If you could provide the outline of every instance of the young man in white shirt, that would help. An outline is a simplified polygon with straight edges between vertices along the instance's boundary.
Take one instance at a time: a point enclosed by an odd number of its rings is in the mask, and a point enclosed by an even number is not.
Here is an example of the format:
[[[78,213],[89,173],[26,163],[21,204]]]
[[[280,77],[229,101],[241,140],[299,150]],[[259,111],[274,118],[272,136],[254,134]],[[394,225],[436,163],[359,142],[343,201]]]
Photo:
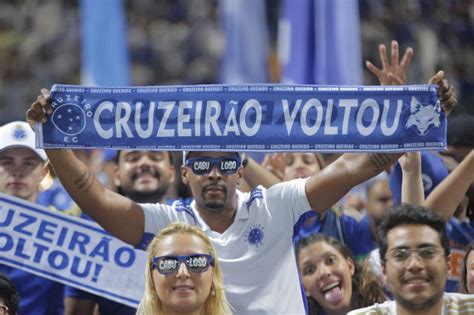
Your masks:
[[[474,296],[454,293],[444,293],[448,273],[450,248],[443,218],[439,216],[429,209],[419,206],[404,204],[390,210],[384,217],[378,227],[378,234],[382,267],[388,286],[394,297],[394,300],[349,312],[350,315],[369,314],[393,315],[424,314],[437,315],[448,314],[472,314],[474,310]]]

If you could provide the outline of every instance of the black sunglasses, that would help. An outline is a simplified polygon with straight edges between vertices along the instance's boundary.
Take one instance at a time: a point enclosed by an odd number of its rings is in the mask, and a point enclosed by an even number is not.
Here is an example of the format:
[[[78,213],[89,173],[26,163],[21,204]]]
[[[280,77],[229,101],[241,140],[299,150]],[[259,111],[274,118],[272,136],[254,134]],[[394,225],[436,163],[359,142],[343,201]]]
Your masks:
[[[236,173],[241,165],[241,160],[239,156],[229,156],[225,157],[215,158],[201,157],[191,158],[186,160],[185,165],[191,168],[192,172],[196,175],[207,175],[211,172],[213,168],[217,166],[219,171],[223,175],[231,175]]]

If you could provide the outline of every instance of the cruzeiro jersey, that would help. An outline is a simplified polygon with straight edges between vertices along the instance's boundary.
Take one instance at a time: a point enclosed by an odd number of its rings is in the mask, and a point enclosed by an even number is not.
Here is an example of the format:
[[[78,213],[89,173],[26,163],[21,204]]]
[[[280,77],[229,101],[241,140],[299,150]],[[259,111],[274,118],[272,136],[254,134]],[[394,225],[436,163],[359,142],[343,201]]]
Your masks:
[[[158,204],[141,204],[145,214],[145,234],[140,248],[145,248],[154,235],[171,223],[179,221],[199,226],[208,236],[217,252],[224,276],[224,284],[226,295],[236,314],[305,314],[305,308],[299,280],[296,260],[292,243],[293,227],[300,215],[311,208],[305,193],[305,179],[298,179],[276,185],[267,190],[260,187],[249,193],[237,192],[237,211],[233,224],[222,234],[212,231],[199,215],[193,201],[189,207],[177,202],[170,206]]]

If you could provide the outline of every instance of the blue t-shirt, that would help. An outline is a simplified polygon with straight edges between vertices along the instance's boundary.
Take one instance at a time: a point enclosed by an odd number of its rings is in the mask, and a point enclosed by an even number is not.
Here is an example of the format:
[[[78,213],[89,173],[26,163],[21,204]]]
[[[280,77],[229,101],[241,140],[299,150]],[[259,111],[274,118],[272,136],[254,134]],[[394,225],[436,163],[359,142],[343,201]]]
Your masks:
[[[44,205],[50,205],[54,206],[57,210],[62,211],[71,209],[75,204],[73,200],[61,184],[57,178],[55,178],[52,185],[46,190],[39,193],[38,196],[37,203]]]
[[[322,220],[320,216],[317,212],[311,210],[302,215],[295,225],[294,228],[293,238],[296,244],[300,239],[303,239],[314,233],[321,233],[328,236],[334,237],[349,248],[356,259],[365,258],[371,251],[377,247],[375,240],[370,229],[369,219],[366,214],[360,222],[350,216],[344,215],[338,215],[334,210],[329,209]]]
[[[95,295],[90,293],[70,286],[66,286],[64,295],[67,297],[74,298],[80,300],[90,300],[96,302],[99,306],[99,311],[101,315],[136,315],[136,309],[120,303],[111,300],[100,296]]]
[[[23,270],[1,264],[0,265],[0,272],[4,273],[15,285],[19,294],[20,298],[19,314],[23,314],[27,315],[31,314],[38,315],[64,315],[64,285],[60,283],[38,276]],[[45,207],[49,204],[37,202]]]

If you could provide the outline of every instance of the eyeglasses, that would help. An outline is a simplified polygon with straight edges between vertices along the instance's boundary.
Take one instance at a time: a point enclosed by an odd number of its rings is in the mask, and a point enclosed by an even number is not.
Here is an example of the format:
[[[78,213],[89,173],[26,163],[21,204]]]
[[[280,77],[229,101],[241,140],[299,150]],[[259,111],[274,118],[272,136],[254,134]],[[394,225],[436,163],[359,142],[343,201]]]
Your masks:
[[[5,315],[9,314],[9,310],[7,306],[3,305],[0,305],[0,315]]]
[[[213,168],[217,166],[219,170],[222,175],[231,175],[236,173],[241,165],[241,160],[239,156],[226,156],[228,157],[213,158],[203,157],[191,158],[185,161],[185,165],[190,167],[192,171],[195,175],[207,175],[211,172]]]
[[[438,256],[440,252],[439,248],[432,246],[428,246],[424,247],[412,249],[408,248],[401,248],[395,249],[390,252],[390,258],[399,263],[407,263],[410,257],[412,257],[413,253],[416,253],[421,260],[428,261]]]
[[[202,273],[208,270],[209,266],[214,266],[213,259],[211,255],[207,254],[191,254],[193,255],[181,256],[174,256],[170,255],[164,256],[158,256],[153,258],[153,267],[161,274],[165,275],[169,275],[177,273],[180,267],[183,262],[185,263],[189,271],[196,273]]]

